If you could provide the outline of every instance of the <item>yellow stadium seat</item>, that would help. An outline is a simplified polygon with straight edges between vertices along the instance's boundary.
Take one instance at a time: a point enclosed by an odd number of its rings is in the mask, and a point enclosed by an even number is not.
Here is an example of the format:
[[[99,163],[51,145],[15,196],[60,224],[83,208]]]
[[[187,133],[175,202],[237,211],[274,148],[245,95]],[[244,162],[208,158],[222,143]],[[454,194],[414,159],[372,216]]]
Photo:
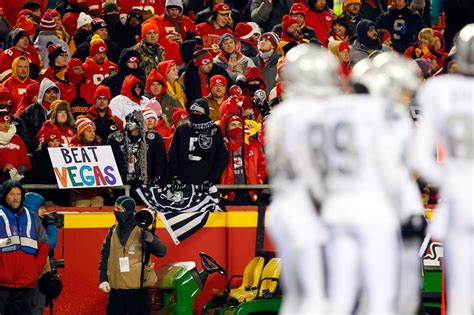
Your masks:
[[[270,298],[274,296],[277,292],[276,291],[279,287],[279,280],[281,269],[281,258],[272,258],[266,265],[263,270],[262,275],[257,292],[258,292],[257,297],[262,298]]]
[[[257,290],[262,274],[264,263],[264,257],[254,257],[247,265],[244,270],[243,275],[235,275],[230,278],[228,283],[229,291],[229,297],[241,303],[247,301],[253,300],[257,295]],[[233,278],[239,278],[242,277],[242,282],[240,286],[236,288],[230,288],[230,283]]]

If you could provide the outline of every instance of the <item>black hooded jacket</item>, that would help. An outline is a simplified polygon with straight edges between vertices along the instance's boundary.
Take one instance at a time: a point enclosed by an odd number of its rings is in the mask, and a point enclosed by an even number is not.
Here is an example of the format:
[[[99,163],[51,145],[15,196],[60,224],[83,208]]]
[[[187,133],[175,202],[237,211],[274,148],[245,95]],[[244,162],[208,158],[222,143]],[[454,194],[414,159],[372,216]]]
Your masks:
[[[102,81],[100,85],[107,85],[110,89],[112,98],[120,94],[123,83],[127,75],[132,75],[138,78],[143,82],[146,82],[144,71],[140,68],[134,69],[130,69],[127,65],[127,60],[132,57],[136,57],[139,58],[139,54],[137,51],[130,48],[126,48],[121,52],[118,64],[119,71],[109,76]]]
[[[20,182],[16,180],[7,180],[2,184],[0,192],[1,196],[1,206],[13,212],[16,212],[7,205],[6,198],[7,194],[15,187],[20,189],[21,191],[21,196],[22,194],[20,208],[23,206],[23,203],[25,192]]]

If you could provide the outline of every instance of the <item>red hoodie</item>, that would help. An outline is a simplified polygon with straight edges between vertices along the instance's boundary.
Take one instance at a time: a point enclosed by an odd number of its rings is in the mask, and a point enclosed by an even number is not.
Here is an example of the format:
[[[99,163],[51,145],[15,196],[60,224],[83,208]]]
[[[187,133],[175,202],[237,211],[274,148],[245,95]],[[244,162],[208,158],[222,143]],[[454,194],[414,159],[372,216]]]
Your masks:
[[[325,10],[320,12],[316,12],[311,9],[306,11],[305,22],[306,26],[313,28],[315,32],[317,37],[326,48],[328,45],[329,33],[331,30],[333,15],[329,11]]]
[[[151,96],[156,98],[158,101],[162,95],[166,92],[167,88],[166,80],[165,79],[159,71],[155,69],[152,69],[152,70],[149,74],[146,81],[145,89]],[[153,82],[157,82],[156,81],[160,82],[162,86],[162,89],[159,95],[156,96],[151,93],[150,88]]]
[[[171,33],[175,32],[179,33],[183,40],[191,39],[187,37],[194,32],[194,23],[191,19],[184,15],[179,16],[178,18],[174,19],[166,15],[166,13],[159,17],[163,22],[164,27],[167,35],[171,34]]]
[[[135,97],[132,93],[132,88],[134,84],[138,83],[142,83],[142,81],[136,77],[132,75],[127,75],[122,86],[121,91],[121,95],[128,97],[129,99],[138,104],[140,104],[141,100],[141,98],[139,97]]]
[[[158,26],[159,30],[159,34],[163,34],[159,36],[158,40],[158,44],[165,50],[165,58],[168,60],[172,60],[176,62],[176,64],[181,65],[183,62],[179,49],[180,49],[180,45],[173,41],[168,40],[164,34],[166,33],[165,27],[163,21],[157,16],[151,18],[146,22],[152,21]]]
[[[253,96],[253,92],[247,89],[244,89],[243,94],[245,98],[242,108],[243,108],[245,116],[253,115],[255,121],[262,121],[259,109],[258,109],[253,105],[252,100]],[[245,72],[245,77],[246,83],[255,80],[260,80],[261,83],[259,89],[265,90],[266,86],[265,81],[261,72],[259,68],[255,67],[248,67]]]

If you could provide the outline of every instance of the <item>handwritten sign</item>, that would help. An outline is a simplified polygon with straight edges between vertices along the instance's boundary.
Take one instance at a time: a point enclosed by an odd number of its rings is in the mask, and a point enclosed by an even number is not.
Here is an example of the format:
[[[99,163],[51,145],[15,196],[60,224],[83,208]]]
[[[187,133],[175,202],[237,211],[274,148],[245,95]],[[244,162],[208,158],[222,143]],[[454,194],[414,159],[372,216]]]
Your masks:
[[[85,147],[74,147],[48,148],[49,153],[59,189],[78,188],[107,187],[112,186],[122,186],[122,181],[110,146],[87,146]]]

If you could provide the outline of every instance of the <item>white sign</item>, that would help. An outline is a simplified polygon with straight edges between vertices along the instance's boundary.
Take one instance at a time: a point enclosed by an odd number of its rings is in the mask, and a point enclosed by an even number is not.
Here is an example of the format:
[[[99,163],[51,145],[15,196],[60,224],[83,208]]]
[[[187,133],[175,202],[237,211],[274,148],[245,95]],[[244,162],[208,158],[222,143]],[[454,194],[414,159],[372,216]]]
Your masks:
[[[61,189],[76,188],[108,187],[113,186],[121,186],[122,182],[119,171],[117,167],[115,159],[110,146],[87,146],[83,147],[70,147],[48,148],[58,186]]]

